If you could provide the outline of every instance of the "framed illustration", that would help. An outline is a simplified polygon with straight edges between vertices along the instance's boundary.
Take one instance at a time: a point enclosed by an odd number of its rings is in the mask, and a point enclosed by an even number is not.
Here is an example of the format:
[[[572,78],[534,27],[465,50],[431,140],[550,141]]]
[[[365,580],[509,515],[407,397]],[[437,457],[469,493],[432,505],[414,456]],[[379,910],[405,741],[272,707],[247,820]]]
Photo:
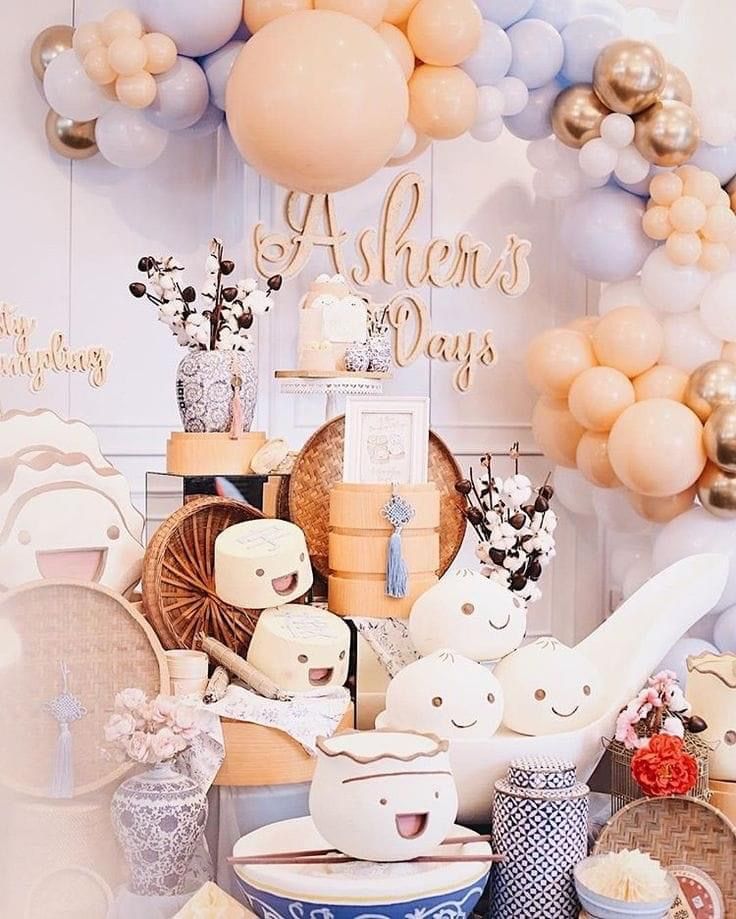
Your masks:
[[[346,405],[346,415],[343,481],[364,484],[388,483],[405,484],[421,484],[427,482],[429,423],[429,399],[424,397],[389,398],[374,397],[370,399],[348,398]]]

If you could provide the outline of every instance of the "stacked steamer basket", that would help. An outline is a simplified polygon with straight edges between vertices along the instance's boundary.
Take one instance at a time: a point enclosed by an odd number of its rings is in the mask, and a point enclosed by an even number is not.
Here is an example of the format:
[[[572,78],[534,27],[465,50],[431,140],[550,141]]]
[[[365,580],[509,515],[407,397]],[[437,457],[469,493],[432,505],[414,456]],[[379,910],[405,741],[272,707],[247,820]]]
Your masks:
[[[408,588],[405,598],[389,597],[386,592],[386,573],[389,542],[393,529],[382,513],[393,491],[389,485],[340,483],[334,486],[330,496],[328,605],[330,610],[341,615],[361,614],[376,617],[408,617],[413,602],[437,581],[440,564],[440,495],[435,483],[401,486],[401,494],[415,508],[415,515],[402,531],[402,554],[408,570]]]

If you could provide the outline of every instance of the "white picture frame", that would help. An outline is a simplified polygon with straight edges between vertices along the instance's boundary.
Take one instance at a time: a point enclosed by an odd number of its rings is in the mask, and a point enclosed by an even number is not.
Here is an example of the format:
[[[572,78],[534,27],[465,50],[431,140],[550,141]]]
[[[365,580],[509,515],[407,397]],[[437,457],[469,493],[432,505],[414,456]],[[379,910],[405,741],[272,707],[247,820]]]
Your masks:
[[[347,483],[412,485],[427,483],[428,475],[429,403],[428,397],[379,397],[367,398],[349,397],[346,402],[343,481]]]

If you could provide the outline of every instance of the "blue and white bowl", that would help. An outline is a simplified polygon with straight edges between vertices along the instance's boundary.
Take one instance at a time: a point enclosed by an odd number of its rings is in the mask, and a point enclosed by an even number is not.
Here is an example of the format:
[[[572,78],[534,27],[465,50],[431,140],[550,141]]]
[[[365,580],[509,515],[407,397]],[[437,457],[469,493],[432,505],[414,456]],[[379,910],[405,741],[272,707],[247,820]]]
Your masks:
[[[357,861],[338,865],[236,865],[235,869],[242,901],[262,919],[411,919],[463,919],[470,915],[485,888],[489,872],[489,862],[427,863],[378,863]],[[241,838],[234,847],[234,856],[254,855],[299,849],[324,849],[330,847],[317,831],[311,819],[307,817],[284,821],[263,827]],[[488,855],[491,849],[485,841],[462,845],[441,847],[441,854]],[[469,830],[456,826],[452,835],[469,835]]]
[[[632,919],[637,916],[643,919],[663,919],[668,915],[677,895],[679,888],[673,875],[667,874],[668,896],[660,901],[647,903],[620,901],[597,893],[589,888],[582,879],[587,869],[602,856],[591,856],[578,864],[574,870],[576,892],[583,907],[592,919]]]

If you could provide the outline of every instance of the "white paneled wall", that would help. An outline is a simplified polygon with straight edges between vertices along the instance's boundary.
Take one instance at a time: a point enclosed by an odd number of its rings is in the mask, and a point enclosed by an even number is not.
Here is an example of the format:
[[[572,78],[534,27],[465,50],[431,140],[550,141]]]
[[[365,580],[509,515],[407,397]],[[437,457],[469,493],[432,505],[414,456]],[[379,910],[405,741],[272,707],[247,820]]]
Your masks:
[[[178,423],[172,378],[181,353],[146,301],[135,301],[126,293],[140,255],[175,253],[188,267],[197,286],[209,236],[221,235],[240,270],[252,270],[251,232],[258,219],[274,229],[282,225],[283,194],[243,166],[227,135],[202,139],[174,136],[161,161],[142,173],[125,173],[97,159],[72,165],[49,154],[42,131],[46,106],[28,65],[28,51],[36,33],[49,24],[99,18],[119,3],[97,0],[38,0],[15,5],[0,34],[0,65],[4,135],[0,153],[0,193],[3,204],[0,296],[38,319],[40,341],[56,328],[65,331],[74,347],[100,343],[114,353],[108,384],[103,390],[91,390],[83,377],[54,377],[40,395],[29,394],[24,381],[0,382],[2,407],[49,407],[93,424],[110,459],[128,475],[137,502],[142,503],[145,471],[163,469],[166,436]],[[499,357],[496,367],[479,369],[474,389],[462,396],[449,385],[454,366],[421,360],[395,373],[386,392],[431,395],[431,422],[467,467],[484,451],[504,452],[517,439],[526,453],[535,453],[529,425],[533,396],[523,376],[524,346],[537,331],[586,311],[585,281],[566,270],[559,256],[554,209],[534,201],[522,143],[507,135],[495,144],[483,145],[467,139],[436,145],[411,166],[427,181],[427,202],[415,230],[420,240],[467,231],[497,248],[511,231],[532,240],[530,292],[517,300],[470,288],[423,291],[436,330],[493,329]],[[324,417],[322,399],[280,394],[272,371],[293,366],[296,340],[296,304],[311,278],[328,265],[316,255],[308,270],[285,286],[259,334],[260,394],[257,427],[299,446]],[[534,630],[551,630],[567,641],[589,630],[602,615],[601,569],[594,526],[562,515],[557,558],[546,583],[545,597],[535,610]],[[351,231],[377,223],[384,193],[399,170],[385,170],[358,188],[334,196],[340,224]],[[538,455],[523,459],[524,469],[537,478],[545,477],[549,464]],[[461,556],[473,564],[471,540]]]

